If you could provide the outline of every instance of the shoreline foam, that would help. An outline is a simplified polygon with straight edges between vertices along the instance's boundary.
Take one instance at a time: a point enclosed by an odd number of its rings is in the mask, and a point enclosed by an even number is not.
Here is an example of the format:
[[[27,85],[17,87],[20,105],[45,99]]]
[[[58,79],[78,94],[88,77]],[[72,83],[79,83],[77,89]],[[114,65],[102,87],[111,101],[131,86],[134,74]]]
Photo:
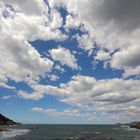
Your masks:
[[[10,138],[18,136],[27,134],[30,130],[28,129],[8,129],[4,131],[1,131],[0,134],[0,140],[2,140],[6,138]]]

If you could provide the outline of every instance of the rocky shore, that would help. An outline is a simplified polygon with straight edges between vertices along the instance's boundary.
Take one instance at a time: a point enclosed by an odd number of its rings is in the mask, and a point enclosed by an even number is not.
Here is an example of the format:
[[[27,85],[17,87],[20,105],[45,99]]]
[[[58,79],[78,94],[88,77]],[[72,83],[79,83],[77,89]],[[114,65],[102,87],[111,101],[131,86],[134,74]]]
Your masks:
[[[134,122],[130,123],[130,128],[135,128],[140,130],[140,122]]]

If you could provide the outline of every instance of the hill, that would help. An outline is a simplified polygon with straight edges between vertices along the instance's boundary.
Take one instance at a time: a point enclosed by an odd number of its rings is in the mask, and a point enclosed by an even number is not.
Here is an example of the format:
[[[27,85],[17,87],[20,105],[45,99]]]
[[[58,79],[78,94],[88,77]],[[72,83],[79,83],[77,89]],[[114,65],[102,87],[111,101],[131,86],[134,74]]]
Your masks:
[[[7,118],[1,114],[0,115],[0,125],[19,125],[21,123],[18,123],[8,118]]]

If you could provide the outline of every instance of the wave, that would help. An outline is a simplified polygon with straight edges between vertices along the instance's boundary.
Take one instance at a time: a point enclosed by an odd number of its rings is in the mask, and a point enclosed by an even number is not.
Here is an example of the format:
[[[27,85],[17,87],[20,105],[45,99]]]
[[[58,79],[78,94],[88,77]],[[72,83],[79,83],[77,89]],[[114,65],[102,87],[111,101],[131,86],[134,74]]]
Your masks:
[[[124,126],[126,127],[119,127],[122,129],[128,131],[140,131],[140,130],[139,130],[135,128],[131,128],[128,126]]]
[[[5,140],[5,139],[14,137],[27,134],[30,130],[28,129],[8,129],[8,131],[6,131],[0,132],[0,140]]]

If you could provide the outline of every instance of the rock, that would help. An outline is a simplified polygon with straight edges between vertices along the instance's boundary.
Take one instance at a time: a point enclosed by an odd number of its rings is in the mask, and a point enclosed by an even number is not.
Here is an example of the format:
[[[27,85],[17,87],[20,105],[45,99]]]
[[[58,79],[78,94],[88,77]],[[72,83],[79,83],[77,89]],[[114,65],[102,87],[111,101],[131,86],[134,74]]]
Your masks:
[[[140,129],[140,122],[134,122],[130,123],[130,128],[133,128]]]

